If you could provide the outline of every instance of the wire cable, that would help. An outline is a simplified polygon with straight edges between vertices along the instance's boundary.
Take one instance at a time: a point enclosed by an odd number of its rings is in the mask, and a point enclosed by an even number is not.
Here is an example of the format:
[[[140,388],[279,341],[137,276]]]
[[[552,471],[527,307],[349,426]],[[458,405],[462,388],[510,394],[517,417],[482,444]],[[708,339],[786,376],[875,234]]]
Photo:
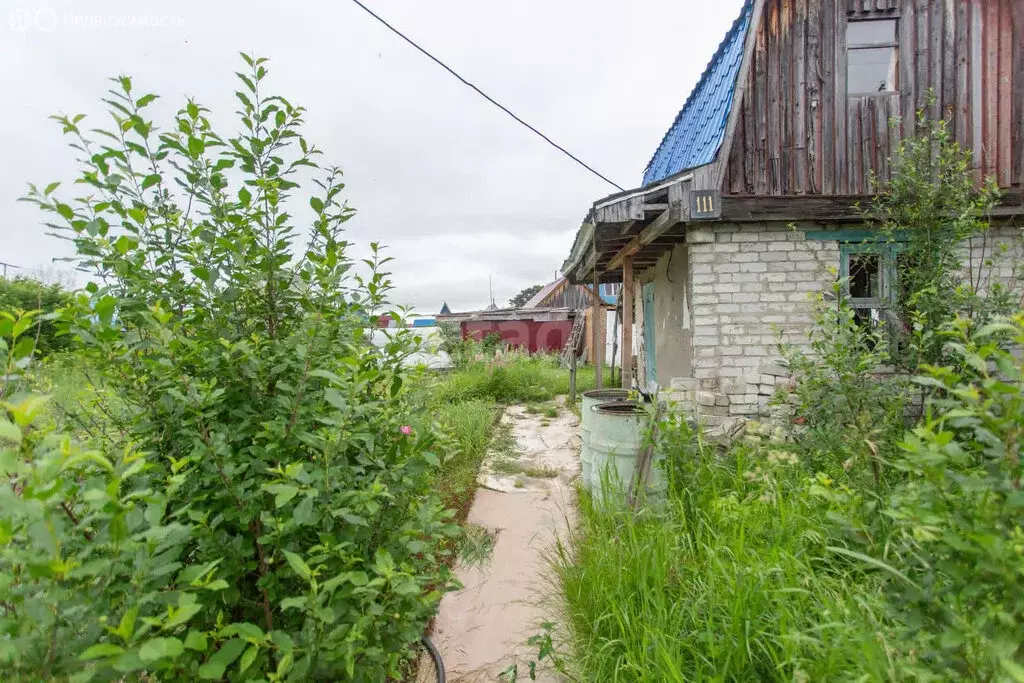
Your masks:
[[[458,80],[504,112],[516,121],[537,135],[549,144],[595,175],[619,190],[624,192],[624,188],[611,180],[590,166],[563,147],[552,140],[539,130],[522,119],[509,109],[497,101],[472,83],[468,81],[445,63],[415,42],[370,9],[359,0],[351,1],[394,33],[441,67]]]

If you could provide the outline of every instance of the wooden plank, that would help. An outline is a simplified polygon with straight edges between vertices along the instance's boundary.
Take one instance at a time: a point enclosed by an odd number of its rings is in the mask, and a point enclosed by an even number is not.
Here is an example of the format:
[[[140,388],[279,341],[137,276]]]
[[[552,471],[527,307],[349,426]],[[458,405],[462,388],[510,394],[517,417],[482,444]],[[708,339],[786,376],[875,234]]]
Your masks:
[[[982,29],[983,51],[983,68],[982,79],[983,141],[982,160],[983,172],[986,177],[995,175],[997,169],[998,149],[998,66],[998,33],[999,9],[997,0],[989,0],[984,5],[984,16]]]
[[[806,45],[804,70],[806,115],[806,172],[807,178],[806,191],[810,193],[820,192],[822,177],[821,154],[821,131],[820,118],[821,114],[820,43],[820,3],[810,0],[806,7]]]
[[[723,149],[732,150],[739,121],[743,120],[742,132],[738,151],[747,164],[751,161],[745,144],[750,132],[748,128],[750,121],[749,114],[751,110],[749,100],[753,93],[749,92],[748,78],[756,49],[756,38],[766,0],[757,0],[752,10],[747,33],[744,43],[744,51],[737,77],[733,100],[723,142]],[[743,186],[749,185],[751,181],[745,166],[741,169],[744,175]],[[714,187],[718,188],[723,185],[720,177]]]
[[[757,123],[752,140],[755,144],[756,163],[755,194],[766,194],[768,190],[767,173],[767,110],[768,106],[767,89],[767,45],[766,30],[763,21],[756,28],[756,35],[754,61],[756,100]]]
[[[591,309],[591,319],[593,335],[592,340],[593,362],[595,370],[595,389],[603,389],[604,341],[603,327],[604,317],[604,310],[599,296],[596,296]],[[595,291],[599,290],[600,281],[595,269],[593,284]]]
[[[888,183],[890,179],[889,174],[889,159],[892,149],[890,141],[890,131],[889,120],[893,115],[892,108],[899,105],[898,95],[879,99],[875,122],[876,130],[876,149],[875,167],[879,182]]]
[[[1013,116],[1012,99],[1012,82],[1013,76],[1012,49],[1013,33],[1009,2],[1005,1],[999,3],[998,56],[998,112],[996,117],[998,128],[997,151],[998,149],[997,174],[1000,186],[1006,187],[1011,184],[1012,168],[1012,120]]]
[[[859,192],[866,194],[871,192],[871,176],[874,165],[873,153],[874,137],[873,127],[874,123],[873,109],[877,98],[873,97],[867,97],[862,100],[859,107],[859,128],[861,152],[860,167]]]
[[[847,123],[845,129],[847,144],[846,149],[847,163],[845,171],[846,179],[844,186],[847,192],[853,194],[859,194],[863,192],[861,185],[861,168],[860,159],[862,151],[860,130],[860,113],[863,97],[847,97]]]
[[[1017,2],[1011,6],[1014,53],[1013,59],[1014,69],[1014,77],[1012,94],[1013,106],[1013,130],[1014,140],[1012,146],[1015,160],[1012,181],[1012,185],[1024,185],[1024,4]]]
[[[984,98],[982,89],[984,65],[983,30],[982,8],[978,2],[971,0],[970,7],[971,77],[971,89],[972,151],[976,172],[976,179],[980,181],[982,174],[984,138]]]
[[[795,163],[792,192],[803,194],[809,190],[808,142],[807,122],[808,118],[808,93],[809,85],[807,71],[807,26],[808,17],[807,0],[796,0],[794,24],[795,31],[794,46],[794,65],[792,71],[796,95],[794,128],[793,128]]]
[[[939,120],[943,115],[943,52],[943,14],[944,0],[930,0],[929,30],[929,86],[933,89],[934,95],[930,109],[930,117],[934,120]]]
[[[835,76],[838,60],[836,39],[835,3],[825,1],[821,6],[820,22],[821,28],[821,55],[820,59],[821,87],[821,124],[820,128],[821,142],[819,146],[821,161],[821,191],[825,194],[833,194],[836,190],[836,168],[835,137],[836,131],[835,98],[836,89]]]
[[[849,150],[849,144],[847,131],[849,99],[847,95],[847,61],[846,18],[840,14],[836,12],[834,29],[836,41],[835,96],[834,94],[835,110],[836,180],[836,192],[842,194],[850,192],[850,172],[847,163],[847,153],[853,154],[856,150]]]
[[[899,25],[900,98],[901,126],[901,133],[903,137],[913,136],[916,128],[916,106],[915,95],[916,85],[915,52],[914,46],[916,25],[916,16],[914,0],[904,0],[902,15]]]
[[[950,123],[951,131],[955,131],[956,83],[957,74],[955,61],[956,57],[955,48],[955,25],[958,0],[943,0],[941,4],[942,28],[942,105],[942,116]]]
[[[969,70],[968,66],[969,46],[968,35],[969,25],[968,2],[955,2],[954,31],[955,72],[954,115],[954,124],[953,131],[956,139],[964,149],[970,150],[969,101]]]
[[[618,270],[626,257],[634,255],[643,247],[649,244],[679,223],[679,216],[670,210],[666,210],[646,227],[615,254],[608,263],[604,270]]]
[[[931,83],[929,77],[929,0],[917,0],[916,14],[914,54],[915,66],[915,112],[927,109],[927,99]]]
[[[633,261],[632,256],[623,260],[623,286],[621,298],[623,311],[622,326],[621,362],[621,386],[627,389],[632,388],[633,382],[632,343],[634,290]]]
[[[778,91],[779,95],[778,148],[779,163],[778,190],[780,194],[791,194],[791,155],[794,145],[791,130],[794,115],[793,108],[794,100],[792,88],[792,60],[793,56],[792,33],[792,25],[789,11],[793,4],[793,0],[782,0],[779,5],[778,38],[776,59],[779,65]]]
[[[767,92],[767,130],[768,194],[780,194],[779,161],[781,144],[780,137],[780,118],[781,100],[780,81],[781,63],[779,47],[779,14],[781,0],[766,0],[768,16],[767,27],[767,73],[768,77]]]
[[[793,197],[751,196],[747,197],[727,196],[722,197],[723,221],[740,223],[772,221],[811,221],[863,223],[863,217],[856,208],[857,204],[865,201],[866,195],[806,195]]]

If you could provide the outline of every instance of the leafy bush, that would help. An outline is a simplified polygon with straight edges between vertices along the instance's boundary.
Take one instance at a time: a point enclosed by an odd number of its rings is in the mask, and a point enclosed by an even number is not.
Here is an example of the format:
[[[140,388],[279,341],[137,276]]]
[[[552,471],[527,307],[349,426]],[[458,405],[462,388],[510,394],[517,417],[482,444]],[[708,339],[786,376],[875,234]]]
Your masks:
[[[45,284],[33,279],[20,277],[12,279],[0,279],[0,311],[39,311],[48,317],[37,316],[33,318],[35,325],[33,333],[37,337],[35,347],[37,356],[45,357],[52,353],[72,348],[72,340],[69,336],[59,335],[56,323],[49,317],[69,302],[72,295],[57,284]]]
[[[896,563],[909,580],[890,582],[889,597],[903,627],[910,672],[916,679],[975,680],[1021,679],[1024,667],[1024,574],[1021,570],[1024,547],[1024,496],[1021,492],[1021,443],[1024,432],[1024,364],[1019,356],[1003,349],[1009,341],[1024,347],[1024,315],[1018,315],[1014,323],[996,322],[974,332],[968,324],[958,325],[955,342],[947,343],[947,352],[959,358],[952,366],[926,368],[928,374],[917,380],[935,393],[928,416],[901,442],[902,455],[893,465],[906,478],[891,494],[884,513],[896,523],[887,549],[875,548],[876,554]],[[966,377],[957,366],[974,368]]]
[[[805,347],[783,346],[782,353],[793,375],[796,400],[794,420],[803,426],[798,446],[811,466],[834,475],[837,467],[858,472],[871,472],[876,486],[880,483],[881,461],[891,454],[896,439],[903,429],[906,382],[884,371],[890,360],[888,340],[885,334],[866,329],[857,320],[854,311],[841,296],[829,301],[819,294],[816,304],[815,322],[808,334],[809,344]],[[788,400],[789,396],[781,395],[777,399]]]
[[[169,679],[380,680],[397,676],[451,579],[440,552],[456,531],[429,482],[440,461],[429,423],[410,402],[402,362],[418,343],[409,330],[399,330],[379,349],[363,337],[363,322],[382,312],[390,286],[378,246],[357,275],[341,230],[354,211],[341,201],[341,171],[329,168],[307,201],[314,218],[304,245],[287,205],[319,151],[300,136],[303,109],[265,92],[266,60],[245,57],[249,72],[239,75],[240,134],[227,139],[214,132],[206,109],[190,100],[163,133],[144,115],[155,95],[135,93],[130,78],[118,77],[107,101],[115,126],[92,141],[76,117],[58,119],[80,153],[81,181],[94,195],[67,203],[57,198],[58,184],[32,189],[28,199],[56,217],[51,226],[74,242],[81,265],[96,276],[63,319],[126,410],[105,412],[115,436],[106,451],[78,453],[68,438],[32,430],[33,397],[5,405],[20,434],[5,426],[17,448],[4,453],[14,485],[0,514],[8,542],[3,555],[5,630],[4,668],[18,676],[74,671],[75,680],[116,679],[131,674]]]

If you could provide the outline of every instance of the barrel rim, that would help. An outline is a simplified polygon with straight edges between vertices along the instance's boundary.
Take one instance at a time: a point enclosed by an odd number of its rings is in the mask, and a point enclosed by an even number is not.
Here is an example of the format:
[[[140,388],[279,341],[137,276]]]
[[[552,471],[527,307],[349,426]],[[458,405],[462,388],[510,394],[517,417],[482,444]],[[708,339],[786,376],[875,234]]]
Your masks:
[[[595,389],[583,392],[582,397],[590,399],[596,399],[618,397],[623,396],[628,397],[630,391],[626,389],[616,388],[610,388],[606,389]]]
[[[647,410],[639,403],[628,401],[614,401],[597,404],[591,407],[592,411],[600,414],[624,417],[647,415]]]

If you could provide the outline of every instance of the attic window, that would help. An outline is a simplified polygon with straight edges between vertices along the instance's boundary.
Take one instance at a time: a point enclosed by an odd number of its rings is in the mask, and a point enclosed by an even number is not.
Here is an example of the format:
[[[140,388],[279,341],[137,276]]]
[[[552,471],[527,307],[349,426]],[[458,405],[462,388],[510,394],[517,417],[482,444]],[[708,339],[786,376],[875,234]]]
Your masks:
[[[895,92],[897,88],[898,56],[898,27],[896,19],[871,19],[869,20],[850,20],[847,24],[847,92],[851,95],[864,95]]]

